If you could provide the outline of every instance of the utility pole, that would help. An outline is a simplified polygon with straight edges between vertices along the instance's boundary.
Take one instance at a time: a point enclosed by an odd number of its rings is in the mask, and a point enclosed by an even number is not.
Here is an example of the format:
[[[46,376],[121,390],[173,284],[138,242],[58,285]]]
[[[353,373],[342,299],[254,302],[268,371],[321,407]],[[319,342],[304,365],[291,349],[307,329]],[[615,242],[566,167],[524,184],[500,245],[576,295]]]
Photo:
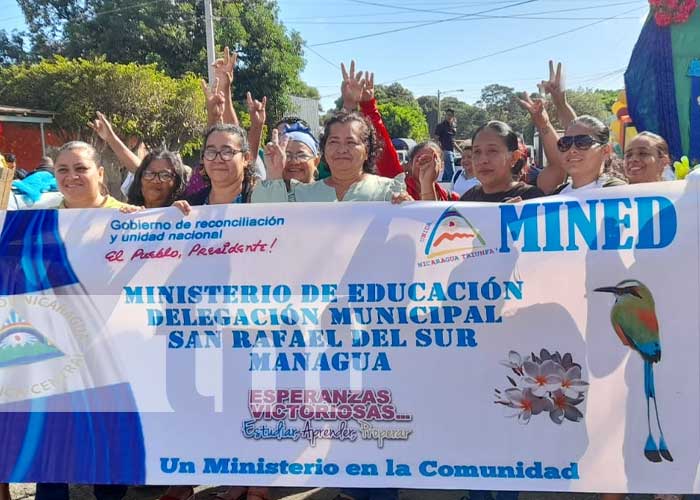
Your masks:
[[[208,81],[210,86],[213,86],[215,78],[213,65],[216,57],[215,50],[213,19],[212,6],[211,0],[204,0],[205,20],[205,29],[207,52],[208,76]]]

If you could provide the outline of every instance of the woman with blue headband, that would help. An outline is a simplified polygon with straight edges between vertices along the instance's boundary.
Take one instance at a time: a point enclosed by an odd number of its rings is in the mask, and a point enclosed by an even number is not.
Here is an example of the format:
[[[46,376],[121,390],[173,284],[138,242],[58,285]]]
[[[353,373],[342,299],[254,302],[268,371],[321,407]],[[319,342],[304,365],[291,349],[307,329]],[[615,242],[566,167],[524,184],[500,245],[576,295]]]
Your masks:
[[[283,172],[283,178],[289,190],[290,182],[293,179],[305,184],[313,182],[317,177],[317,171],[320,160],[318,143],[312,134],[309,128],[300,123],[295,123],[284,128],[283,137],[287,139],[286,154],[286,160]]]

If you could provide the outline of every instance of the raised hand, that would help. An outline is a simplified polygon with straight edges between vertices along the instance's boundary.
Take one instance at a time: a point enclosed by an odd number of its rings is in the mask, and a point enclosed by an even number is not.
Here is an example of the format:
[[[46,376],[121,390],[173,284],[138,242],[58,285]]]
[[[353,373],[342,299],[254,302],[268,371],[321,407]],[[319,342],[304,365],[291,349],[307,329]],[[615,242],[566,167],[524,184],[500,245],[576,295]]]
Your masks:
[[[415,158],[414,163],[415,166],[418,170],[418,177],[421,185],[421,189],[429,190],[439,177],[443,167],[441,159],[438,156],[437,152],[431,148],[426,148],[426,150],[422,152]]]
[[[268,142],[264,149],[264,158],[267,170],[267,180],[279,180],[283,178],[283,173],[286,161],[286,149],[289,139],[285,135],[281,140],[279,137],[279,133],[277,129],[272,129],[271,142]]]
[[[360,101],[366,86],[365,80],[361,71],[355,73],[355,61],[352,59],[350,66],[350,71],[348,72],[343,62],[341,64],[341,68],[343,79],[341,90],[344,106],[348,110],[354,110]]]
[[[264,95],[261,101],[253,99],[251,93],[247,91],[246,96],[246,101],[251,121],[251,127],[255,126],[262,128],[266,121],[266,107],[267,99]]]
[[[375,98],[374,79],[374,73],[365,72],[364,76],[364,80],[365,84],[360,98],[360,102],[366,102],[370,101]]]
[[[114,132],[110,123],[106,118],[101,112],[98,111],[96,112],[97,118],[93,121],[88,122],[88,126],[104,141],[107,142],[115,136]]]
[[[538,86],[540,89],[542,94],[547,94],[551,95],[552,99],[555,103],[560,103],[564,101],[565,97],[565,88],[562,67],[562,62],[557,63],[556,72],[554,66],[554,61],[550,60],[549,63],[549,80],[542,80]]]
[[[533,99],[525,92],[521,94],[522,98],[518,98],[518,102],[522,108],[526,110],[530,115],[536,127],[540,130],[544,129],[549,125],[550,121],[548,113],[547,113],[544,100],[540,98]]]
[[[216,59],[212,65],[215,71],[215,78],[219,78],[220,82],[227,82],[229,88],[233,81],[234,69],[237,59],[237,52],[230,53],[229,47],[224,47],[224,54],[223,58]]]
[[[214,84],[214,89],[210,88],[205,80],[201,80],[202,89],[205,95],[208,118],[209,126],[218,123],[223,123],[224,108],[226,100],[224,94],[219,89],[220,79],[216,77]]]

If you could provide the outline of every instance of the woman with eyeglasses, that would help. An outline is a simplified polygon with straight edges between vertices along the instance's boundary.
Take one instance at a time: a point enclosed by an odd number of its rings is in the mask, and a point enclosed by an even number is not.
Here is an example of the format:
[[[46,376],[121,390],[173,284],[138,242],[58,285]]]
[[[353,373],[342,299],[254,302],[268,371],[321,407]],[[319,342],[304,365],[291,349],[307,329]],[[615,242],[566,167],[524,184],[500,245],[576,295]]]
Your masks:
[[[153,151],[146,156],[135,173],[134,181],[131,185],[128,192],[128,202],[133,205],[149,208],[157,208],[169,206],[180,197],[186,186],[186,171],[179,154],[168,151]]]
[[[331,173],[330,177],[314,183],[306,184],[291,179],[287,188],[284,178],[288,140],[286,136],[280,137],[275,129],[272,133],[272,139],[265,148],[266,164],[268,168],[267,180],[258,184],[252,192],[252,201],[256,203],[287,202],[382,201],[391,201],[397,203],[411,198],[406,192],[403,175],[390,179],[373,174],[379,146],[375,129],[365,117],[355,112],[351,113],[339,112],[326,123],[320,147],[325,161],[328,165]]]
[[[203,172],[206,187],[200,191],[181,200],[175,201],[173,205],[180,209],[187,216],[193,206],[248,203],[256,181],[252,164],[247,136],[243,129],[235,125],[219,123],[209,128],[205,135],[204,148],[202,156]],[[216,497],[225,500],[267,500],[270,496],[268,487],[232,486]],[[171,486],[159,500],[186,500],[194,498],[194,489],[190,486]]]
[[[249,203],[250,194],[255,184],[255,176],[251,167],[249,147],[245,131],[236,125],[224,124],[218,124],[209,128],[205,135],[204,148],[202,156],[203,171],[206,187],[198,192],[188,196],[184,199],[172,203],[186,214],[190,214],[191,206],[238,203]]]
[[[318,172],[318,167],[320,160],[318,143],[312,134],[309,128],[298,122],[288,126],[283,129],[283,137],[287,137],[286,155],[286,159],[283,172],[283,178],[288,189],[292,180],[298,181],[305,184],[311,183],[317,178]]]
[[[570,193],[578,190],[622,185],[626,184],[623,180],[603,173],[606,162],[610,157],[613,148],[609,145],[610,129],[598,119],[588,115],[582,115],[573,120],[566,130],[566,134],[557,141],[557,147],[560,154],[562,167],[571,180],[554,189],[553,194],[559,194]]]

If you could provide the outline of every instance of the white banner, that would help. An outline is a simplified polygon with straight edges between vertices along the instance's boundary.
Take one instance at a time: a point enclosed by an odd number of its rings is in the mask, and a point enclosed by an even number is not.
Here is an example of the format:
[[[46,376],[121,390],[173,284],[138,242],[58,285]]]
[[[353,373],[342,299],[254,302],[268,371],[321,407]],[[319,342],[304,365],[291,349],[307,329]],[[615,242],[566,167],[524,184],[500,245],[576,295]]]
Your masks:
[[[605,189],[503,205],[453,203],[228,205],[195,208],[188,218],[172,207],[127,216],[110,210],[5,212],[0,215],[0,443],[0,481],[64,481],[82,483],[287,485],[562,491],[699,492],[695,477],[700,462],[698,309],[699,287],[698,185],[690,181]]]

